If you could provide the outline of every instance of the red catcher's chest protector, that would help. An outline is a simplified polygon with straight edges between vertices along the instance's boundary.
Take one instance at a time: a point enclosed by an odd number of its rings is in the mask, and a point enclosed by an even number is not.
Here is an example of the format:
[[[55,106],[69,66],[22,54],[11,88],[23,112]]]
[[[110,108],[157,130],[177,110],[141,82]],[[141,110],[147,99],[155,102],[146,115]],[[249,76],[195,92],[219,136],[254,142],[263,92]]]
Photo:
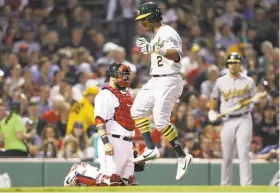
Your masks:
[[[135,122],[132,118],[131,115],[130,110],[133,103],[133,100],[129,92],[125,91],[121,91],[111,87],[105,87],[102,89],[107,89],[111,91],[118,99],[120,104],[120,106],[115,108],[115,113],[114,117],[115,121],[121,125],[121,126],[130,131],[133,131],[135,128],[136,127]]]

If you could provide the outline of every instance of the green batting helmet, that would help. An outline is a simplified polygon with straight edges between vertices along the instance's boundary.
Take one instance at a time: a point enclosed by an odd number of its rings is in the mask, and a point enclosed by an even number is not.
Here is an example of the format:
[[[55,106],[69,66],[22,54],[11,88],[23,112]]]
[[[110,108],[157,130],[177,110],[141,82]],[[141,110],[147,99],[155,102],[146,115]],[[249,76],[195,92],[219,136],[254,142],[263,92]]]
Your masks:
[[[162,13],[160,9],[158,4],[153,2],[148,2],[141,5],[140,6],[138,11],[138,15],[135,20],[141,20],[145,18],[150,22],[157,22],[162,20]]]
[[[235,52],[232,52],[227,56],[226,63],[227,68],[229,64],[232,63],[242,63],[242,61],[240,60],[242,60],[240,55],[239,54]]]

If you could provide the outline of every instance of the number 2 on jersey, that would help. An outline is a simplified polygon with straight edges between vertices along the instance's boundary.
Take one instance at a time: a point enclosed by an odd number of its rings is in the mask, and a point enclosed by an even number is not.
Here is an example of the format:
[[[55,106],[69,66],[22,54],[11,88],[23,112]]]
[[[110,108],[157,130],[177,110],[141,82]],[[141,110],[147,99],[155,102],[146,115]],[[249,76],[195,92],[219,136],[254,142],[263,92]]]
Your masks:
[[[162,60],[162,56],[157,56],[157,59],[158,67],[162,67],[163,65]]]

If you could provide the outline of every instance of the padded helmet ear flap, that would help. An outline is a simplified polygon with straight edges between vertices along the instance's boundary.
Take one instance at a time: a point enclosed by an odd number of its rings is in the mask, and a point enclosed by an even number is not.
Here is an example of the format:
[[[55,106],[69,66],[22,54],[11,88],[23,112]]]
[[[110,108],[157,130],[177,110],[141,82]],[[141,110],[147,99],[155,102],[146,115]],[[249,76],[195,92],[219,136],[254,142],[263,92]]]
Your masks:
[[[111,64],[110,64],[106,70],[106,77],[105,82],[108,82],[111,76],[112,77],[117,77],[118,73],[118,70],[121,65],[122,64],[113,63]]]

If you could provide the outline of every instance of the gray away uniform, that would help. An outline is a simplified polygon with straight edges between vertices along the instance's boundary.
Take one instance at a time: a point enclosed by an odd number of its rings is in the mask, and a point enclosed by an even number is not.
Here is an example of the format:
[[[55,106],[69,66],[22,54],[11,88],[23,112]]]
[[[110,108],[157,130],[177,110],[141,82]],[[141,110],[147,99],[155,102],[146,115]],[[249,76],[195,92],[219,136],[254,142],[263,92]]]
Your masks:
[[[221,140],[222,154],[223,158],[221,170],[221,185],[231,185],[232,181],[232,164],[233,156],[235,145],[237,145],[238,156],[240,161],[240,185],[252,185],[252,171],[249,154],[250,146],[252,135],[252,118],[249,112],[249,107],[244,107],[236,111],[230,114],[230,115],[223,119],[223,126],[221,132]],[[221,106],[220,111],[221,113],[231,108],[237,104],[242,100],[244,100],[254,96],[257,92],[257,89],[253,79],[243,74],[240,74],[240,77],[236,79],[231,78],[229,74],[227,74],[217,79],[216,83],[212,92],[211,97],[212,97],[221,101]]]

